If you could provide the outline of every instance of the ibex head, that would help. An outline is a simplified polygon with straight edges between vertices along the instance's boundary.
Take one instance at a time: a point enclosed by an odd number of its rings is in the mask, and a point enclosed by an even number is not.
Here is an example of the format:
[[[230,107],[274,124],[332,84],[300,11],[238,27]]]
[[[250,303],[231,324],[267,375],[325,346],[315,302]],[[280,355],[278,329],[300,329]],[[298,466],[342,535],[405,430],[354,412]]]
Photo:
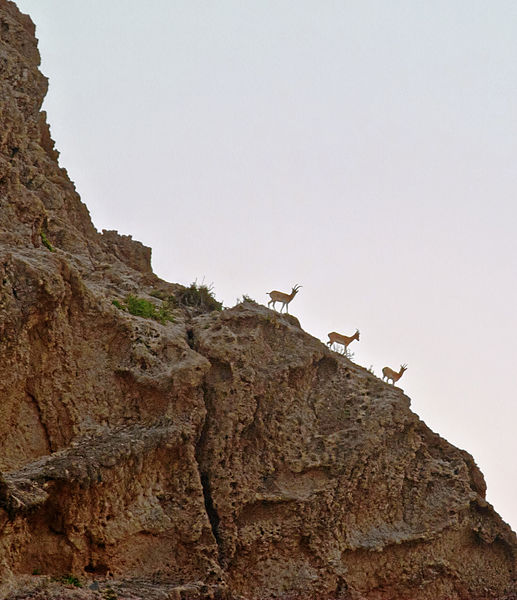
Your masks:
[[[295,295],[302,286],[301,286],[297,284],[294,286],[293,286],[292,290],[292,294]]]
[[[359,337],[360,333],[358,329],[356,329],[356,331],[354,335],[355,337],[356,335],[356,338],[359,342]]]
[[[402,375],[407,369],[407,364],[405,364],[400,366],[400,375]]]

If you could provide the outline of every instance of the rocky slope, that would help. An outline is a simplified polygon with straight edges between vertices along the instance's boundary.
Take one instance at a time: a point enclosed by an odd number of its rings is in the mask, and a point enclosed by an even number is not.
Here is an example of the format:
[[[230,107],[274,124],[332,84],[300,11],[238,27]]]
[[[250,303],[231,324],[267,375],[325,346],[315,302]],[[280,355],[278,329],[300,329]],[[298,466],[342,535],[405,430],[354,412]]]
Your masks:
[[[41,105],[48,84],[38,69],[39,59],[32,21],[6,0],[0,0],[0,395],[0,598],[261,598],[423,599],[498,599],[515,597],[517,537],[485,500],[485,480],[471,457],[431,432],[409,408],[409,398],[303,332],[297,320],[249,302],[221,312],[185,299],[183,287],[161,281],[151,272],[149,248],[115,232],[97,232],[57,156]],[[122,309],[129,293],[145,299],[174,320],[146,318]],[[76,576],[86,586],[81,590],[70,587]]]

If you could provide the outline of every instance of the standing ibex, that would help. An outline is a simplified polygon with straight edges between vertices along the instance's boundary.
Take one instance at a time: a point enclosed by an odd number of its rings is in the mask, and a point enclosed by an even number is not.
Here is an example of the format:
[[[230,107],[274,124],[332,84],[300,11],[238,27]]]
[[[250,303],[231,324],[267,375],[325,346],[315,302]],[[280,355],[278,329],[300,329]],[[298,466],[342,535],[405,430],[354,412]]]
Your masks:
[[[344,354],[347,355],[347,348],[350,343],[355,340],[359,340],[359,336],[360,334],[358,328],[353,336],[347,336],[340,334],[336,332],[332,332],[328,334],[329,340],[327,343],[330,349],[336,343],[344,346]]]
[[[298,291],[300,287],[297,283],[292,289],[291,293],[289,294],[278,291],[272,291],[268,293],[271,299],[268,303],[268,307],[272,304],[275,311],[275,303],[278,302],[283,303],[280,309],[280,313],[285,306],[287,314],[288,312],[288,305],[292,300]]]
[[[401,365],[400,370],[398,373],[388,367],[384,367],[382,370],[383,374],[383,380],[386,379],[387,381],[392,380],[393,385],[400,379],[403,374],[407,369],[407,364],[403,364],[405,365]]]

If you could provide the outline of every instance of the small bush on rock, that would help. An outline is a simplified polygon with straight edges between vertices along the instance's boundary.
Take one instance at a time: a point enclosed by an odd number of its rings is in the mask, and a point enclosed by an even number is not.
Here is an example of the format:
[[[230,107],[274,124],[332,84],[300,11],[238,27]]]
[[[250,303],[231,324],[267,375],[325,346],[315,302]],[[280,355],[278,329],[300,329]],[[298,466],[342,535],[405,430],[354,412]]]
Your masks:
[[[71,574],[67,574],[57,579],[56,581],[60,581],[59,582],[67,585],[71,585],[75,587],[82,588],[83,586],[79,579],[75,576]]]
[[[45,232],[41,231],[41,233],[40,234],[43,245],[51,252],[55,252],[55,250],[51,243],[50,242]]]
[[[165,304],[157,308],[152,302],[131,294],[127,296],[125,305],[117,300],[113,300],[112,304],[121,310],[128,312],[133,315],[145,318],[151,318],[164,324],[168,321],[173,322],[173,318],[168,305]]]
[[[208,286],[203,284],[199,285],[195,280],[189,287],[185,288],[176,294],[176,299],[179,304],[186,307],[198,308],[209,312],[212,311],[222,311],[223,306],[221,302],[217,301],[214,295],[212,285]]]

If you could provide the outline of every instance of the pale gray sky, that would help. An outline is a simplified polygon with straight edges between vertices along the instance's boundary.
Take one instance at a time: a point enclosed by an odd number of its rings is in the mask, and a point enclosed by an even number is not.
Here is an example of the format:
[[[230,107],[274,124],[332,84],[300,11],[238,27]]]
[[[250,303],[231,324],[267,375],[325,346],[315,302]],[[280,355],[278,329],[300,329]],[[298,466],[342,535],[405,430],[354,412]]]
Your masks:
[[[516,478],[517,240],[517,168],[517,3],[513,0],[338,0],[222,0],[215,2],[192,0],[18,0],[17,5],[36,22],[44,73],[51,79],[45,106],[64,167],[68,169],[98,229],[117,229],[153,247],[153,269],[166,280],[188,284],[195,279],[213,282],[217,296],[230,306],[244,293],[265,304],[267,291],[304,285],[291,307],[305,330],[325,341],[330,330],[350,334],[360,328],[361,343],[354,342],[355,361],[380,373],[383,366],[410,365],[400,384],[411,398],[413,410],[435,431],[473,455],[487,479],[489,502],[517,530]]]

